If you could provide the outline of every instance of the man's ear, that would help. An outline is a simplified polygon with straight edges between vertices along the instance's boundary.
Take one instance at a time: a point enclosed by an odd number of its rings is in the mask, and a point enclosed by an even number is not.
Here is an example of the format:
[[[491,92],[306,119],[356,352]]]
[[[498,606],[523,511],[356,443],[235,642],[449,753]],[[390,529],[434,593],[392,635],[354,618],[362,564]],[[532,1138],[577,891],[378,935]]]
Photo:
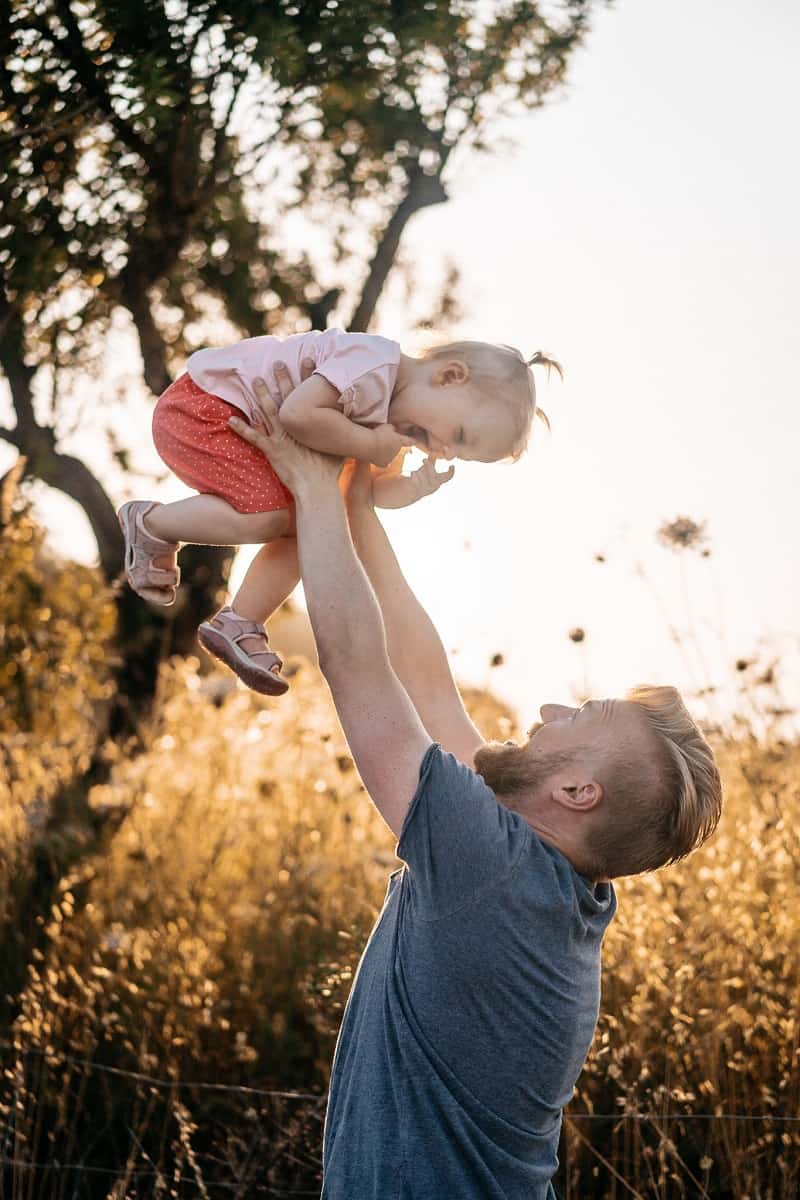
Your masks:
[[[599,806],[603,798],[603,786],[595,780],[591,779],[583,783],[572,786],[560,786],[553,791],[553,799],[564,807],[576,812],[588,812]]]
[[[453,360],[441,364],[435,370],[432,376],[433,384],[439,386],[458,385],[466,383],[470,377],[469,367],[461,360]]]

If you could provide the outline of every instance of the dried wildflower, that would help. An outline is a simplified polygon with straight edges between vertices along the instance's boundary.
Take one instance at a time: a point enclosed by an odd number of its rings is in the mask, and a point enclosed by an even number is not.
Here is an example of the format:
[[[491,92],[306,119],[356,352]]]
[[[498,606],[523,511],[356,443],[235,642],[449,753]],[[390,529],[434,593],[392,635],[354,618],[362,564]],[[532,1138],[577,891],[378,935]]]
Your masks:
[[[672,550],[679,551],[690,549],[695,549],[702,552],[705,548],[706,536],[706,522],[695,522],[691,517],[680,516],[670,521],[664,522],[657,531],[658,538],[663,545]]]

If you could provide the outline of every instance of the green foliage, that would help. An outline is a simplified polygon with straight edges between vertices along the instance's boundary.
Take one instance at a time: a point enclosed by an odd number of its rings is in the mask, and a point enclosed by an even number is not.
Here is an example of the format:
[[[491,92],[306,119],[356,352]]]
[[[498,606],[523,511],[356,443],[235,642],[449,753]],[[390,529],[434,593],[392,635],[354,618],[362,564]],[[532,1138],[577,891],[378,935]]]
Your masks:
[[[147,289],[158,283],[165,304],[158,321],[175,353],[193,347],[185,325],[203,314],[209,289],[219,294],[232,319],[249,334],[293,326],[323,293],[306,256],[288,247],[280,226],[288,210],[324,204],[332,249],[343,256],[345,230],[363,230],[368,211],[351,212],[354,199],[371,197],[369,226],[380,228],[418,170],[436,176],[459,140],[486,147],[487,119],[537,104],[562,80],[568,56],[585,30],[590,0],[575,0],[545,7],[523,3],[395,5],[373,0],[344,4],[206,3],[165,5],[160,0],[72,5],[66,0],[13,0],[4,10],[5,48],[0,65],[0,194],[3,206],[0,257],[6,304],[25,311],[24,336],[28,364],[79,362],[117,304],[134,312],[148,304]],[[280,187],[268,187],[272,170],[281,176]]]

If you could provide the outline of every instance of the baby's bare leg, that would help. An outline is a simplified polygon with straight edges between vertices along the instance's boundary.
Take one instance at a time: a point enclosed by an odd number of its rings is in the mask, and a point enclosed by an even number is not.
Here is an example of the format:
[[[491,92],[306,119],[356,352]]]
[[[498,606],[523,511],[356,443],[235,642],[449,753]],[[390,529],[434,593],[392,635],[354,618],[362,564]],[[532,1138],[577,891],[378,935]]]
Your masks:
[[[283,537],[261,548],[250,565],[239,589],[231,602],[231,606],[236,613],[245,618],[261,624],[275,611],[292,592],[300,577],[296,539],[292,537]]]
[[[188,542],[206,545],[233,545],[266,543],[280,537],[290,529],[291,517],[288,508],[259,513],[240,513],[219,497],[202,494],[172,503],[160,505],[149,512],[144,523],[146,528],[156,536],[172,542]]]
[[[263,546],[252,561],[238,590],[231,603],[231,607],[237,615],[263,625],[292,592],[300,577],[296,538],[292,537],[283,537]],[[248,653],[263,649],[263,645],[258,638],[242,638],[241,647]]]

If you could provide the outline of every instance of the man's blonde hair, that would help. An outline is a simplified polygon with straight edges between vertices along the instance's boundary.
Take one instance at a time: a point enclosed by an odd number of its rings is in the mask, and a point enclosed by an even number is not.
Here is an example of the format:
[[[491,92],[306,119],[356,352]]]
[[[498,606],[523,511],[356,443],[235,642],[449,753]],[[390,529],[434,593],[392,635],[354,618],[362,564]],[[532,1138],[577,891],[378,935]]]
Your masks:
[[[470,372],[470,383],[486,402],[504,406],[512,415],[512,434],[503,456],[517,460],[524,450],[530,437],[533,420],[538,417],[549,429],[549,421],[544,411],[537,407],[533,366],[544,366],[549,374],[554,369],[563,379],[563,371],[559,361],[538,350],[527,361],[520,351],[512,347],[475,341],[461,340],[431,347],[422,357],[428,362],[446,358],[456,359],[465,362]]]
[[[606,767],[599,773],[604,793],[600,820],[587,836],[588,867],[595,878],[612,878],[652,870],[685,857],[712,834],[720,819],[722,803],[722,781],[711,749],[674,687],[641,685],[628,692],[625,699],[639,707],[651,734],[651,755],[643,760],[629,745],[621,745],[610,758]]]

